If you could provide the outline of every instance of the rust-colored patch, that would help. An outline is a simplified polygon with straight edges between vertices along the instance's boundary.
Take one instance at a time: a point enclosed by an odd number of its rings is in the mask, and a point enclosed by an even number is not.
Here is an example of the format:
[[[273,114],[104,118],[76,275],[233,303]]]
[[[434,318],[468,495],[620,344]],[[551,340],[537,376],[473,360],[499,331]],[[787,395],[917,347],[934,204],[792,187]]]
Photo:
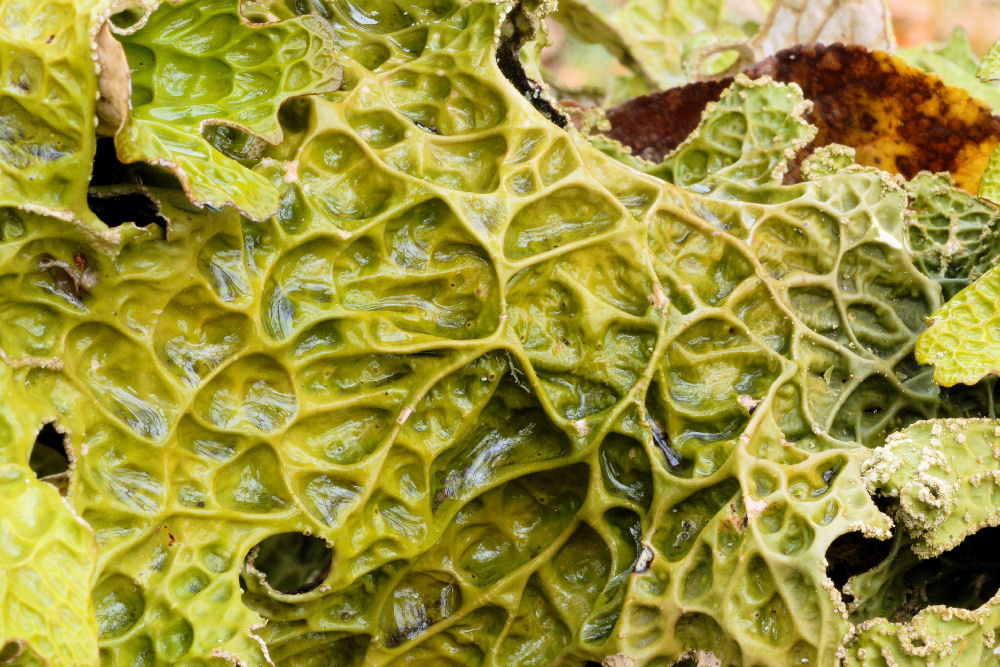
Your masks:
[[[659,162],[685,139],[698,125],[703,110],[710,102],[717,101],[723,90],[732,82],[732,77],[720,80],[694,83],[631,99],[607,110],[605,114],[612,128],[606,135],[631,148],[634,154],[654,162]]]
[[[869,51],[860,46],[836,44],[831,46],[807,45],[785,50],[748,69],[746,73],[753,78],[768,75],[778,81],[797,83],[815,107],[806,119],[818,128],[817,138],[802,154],[820,146],[835,142],[854,147],[859,164],[878,167],[910,178],[922,170],[951,172],[957,185],[974,193],[994,147],[1000,142],[1000,117],[992,115],[989,107],[960,88],[947,86],[937,77],[910,66],[900,59],[882,51]],[[608,110],[607,117],[612,126],[609,136],[631,147],[636,154],[658,161],[678,145],[697,124],[705,106],[732,82],[730,78],[717,81],[698,83],[631,100]]]

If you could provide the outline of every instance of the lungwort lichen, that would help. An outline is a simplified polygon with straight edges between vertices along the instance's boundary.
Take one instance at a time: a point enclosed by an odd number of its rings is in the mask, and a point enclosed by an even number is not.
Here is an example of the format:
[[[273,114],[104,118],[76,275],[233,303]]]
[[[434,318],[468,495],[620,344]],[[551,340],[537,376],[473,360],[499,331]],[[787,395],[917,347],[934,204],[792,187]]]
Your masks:
[[[948,512],[938,516],[909,479],[927,456],[920,425],[884,445],[881,464],[864,463],[891,432],[949,412],[929,369],[913,359],[914,344],[942,303],[940,281],[961,287],[989,258],[940,251],[924,189],[851,162],[849,152],[826,148],[802,169],[807,179],[785,184],[789,163],[814,134],[799,87],[737,77],[687,140],[659,166],[631,167],[553,120],[556,108],[508,77],[546,7],[463,0],[189,1],[121,7],[93,0],[7,1],[0,17],[0,530],[0,657],[24,664],[537,665],[585,663],[666,665],[690,655],[731,665],[821,664],[899,650],[919,625],[944,657],[966,637],[982,649],[962,656],[993,655],[992,605],[967,617],[930,607],[911,620],[856,619],[826,556],[838,539],[890,539],[895,524],[870,497],[890,484],[903,499],[896,523],[942,549],[956,542],[935,536],[981,499],[965,457],[992,454],[971,432],[946,472]],[[69,469],[36,477],[41,429],[62,435]],[[977,253],[966,200],[956,194],[958,241]],[[978,299],[996,270],[958,297]],[[966,434],[945,424],[948,447]],[[996,523],[984,506],[975,521]]]

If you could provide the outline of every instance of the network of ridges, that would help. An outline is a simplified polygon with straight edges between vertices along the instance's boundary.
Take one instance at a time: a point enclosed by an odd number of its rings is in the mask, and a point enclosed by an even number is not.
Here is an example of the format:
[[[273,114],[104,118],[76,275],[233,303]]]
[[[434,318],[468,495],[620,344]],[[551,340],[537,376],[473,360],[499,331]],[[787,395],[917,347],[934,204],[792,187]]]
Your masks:
[[[218,208],[230,203],[253,219],[266,219],[278,210],[277,193],[267,180],[242,166],[206,141],[201,134],[220,126],[254,134],[258,144],[277,144],[283,137],[276,117],[281,104],[292,97],[337,90],[341,71],[332,54],[334,44],[331,26],[316,15],[257,24],[247,23],[238,4],[227,0],[213,0],[164,6],[152,11],[134,33],[119,36],[130,68],[130,109],[126,120],[114,139],[118,155],[123,162],[145,161],[173,170],[193,202]]]
[[[0,115],[3,119],[3,130],[0,134],[0,206],[32,206],[37,210],[47,210],[68,219],[87,218],[86,191],[95,139],[93,129],[98,78],[92,58],[91,12],[96,12],[97,0],[62,0],[40,3],[29,0],[13,0],[4,4],[0,24],[0,40],[10,52],[0,65]]]
[[[712,478],[680,480],[654,502],[653,529],[646,534],[646,558],[640,561],[624,607],[621,627],[623,650],[641,664],[667,666],[688,650],[708,650],[724,665],[759,664],[831,664],[848,625],[840,595],[826,575],[824,554],[836,536],[861,529],[871,536],[887,539],[891,523],[875,509],[858,478],[858,449],[792,456],[781,462],[789,447],[770,414],[762,413],[760,424]]]
[[[921,363],[934,366],[934,380],[945,387],[961,383],[972,385],[989,375],[996,374],[1000,350],[1000,311],[996,308],[1000,294],[1000,267],[994,267],[969,286],[962,290],[933,315],[928,329],[920,336],[915,349],[916,359]]]
[[[895,623],[883,618],[875,618],[860,624],[847,639],[842,656],[843,664],[848,666],[878,664],[925,664],[931,667],[988,665],[997,663],[997,632],[1000,627],[1000,597],[996,596],[979,608],[972,610],[935,605],[921,610],[909,621]]]
[[[59,306],[74,305],[87,312],[47,321],[53,340],[35,341],[34,359],[48,358],[60,345],[69,344],[63,372],[38,368],[20,371],[30,401],[57,404],[54,416],[84,454],[76,469],[73,499],[102,542],[101,578],[95,591],[106,661],[128,663],[145,655],[168,661],[209,655],[219,642],[227,652],[245,655],[252,650],[230,635],[253,621],[234,594],[241,556],[266,535],[298,529],[326,536],[336,545],[337,560],[318,601],[338,613],[307,615],[308,623],[397,636],[387,647],[427,629],[422,620],[412,627],[377,608],[343,619],[342,599],[383,570],[405,570],[375,586],[375,601],[388,585],[404,588],[413,576],[400,566],[438,541],[467,554],[465,566],[454,574],[466,587],[469,607],[501,578],[519,595],[532,568],[555,606],[550,623],[567,631],[557,636],[568,642],[583,624],[590,643],[601,643],[613,625],[624,575],[635,559],[640,512],[648,502],[651,484],[643,446],[620,435],[608,434],[598,451],[577,453],[571,440],[548,421],[535,399],[509,375],[508,356],[479,349],[449,349],[447,343],[419,346],[389,335],[383,344],[373,337],[393,324],[329,307],[286,345],[275,350],[266,329],[267,309],[256,323],[227,306],[244,286],[251,304],[260,303],[267,289],[249,258],[225,240],[255,234],[260,226],[237,216],[188,213],[161,202],[172,224],[170,243],[136,232],[109,268],[83,239],[51,240],[58,227],[43,220],[8,214],[8,269],[19,268],[15,322],[4,339],[31,341],[25,333]],[[596,598],[593,606],[579,606],[578,581],[564,572],[545,573],[562,547],[560,562],[595,564],[583,592]],[[477,526],[488,520],[504,521],[518,497],[525,506],[507,529],[508,543]],[[102,279],[83,295],[70,278],[73,261],[98,271]],[[271,274],[278,274],[280,248],[291,241],[272,226]],[[475,611],[459,607],[433,631],[443,632]],[[601,488],[586,489],[592,470],[575,462],[582,454],[600,472]],[[151,258],[173,255],[175,266],[149,273]],[[43,247],[66,262],[58,267],[34,251]],[[558,482],[570,485],[558,504],[550,494]],[[508,652],[537,650],[512,637]],[[564,649],[560,642],[540,647],[543,657]],[[455,541],[438,539],[450,520]],[[559,470],[536,479],[526,473],[548,468]],[[518,597],[507,614],[519,619]],[[350,243],[340,238],[342,256],[350,254]],[[300,613],[309,595],[294,598]],[[152,337],[151,351],[137,341]],[[513,566],[524,576],[505,576]],[[500,490],[474,497],[499,483]]]
[[[913,541],[910,548],[921,558],[933,557],[956,546],[970,535],[1000,522],[1000,421],[989,419],[939,419],[917,423],[891,435],[863,466],[864,479],[871,493],[895,498],[898,503],[896,519]]]
[[[48,477],[53,484],[41,482],[33,469],[36,434],[44,421],[34,405],[21,403],[14,411],[13,373],[5,363],[0,368],[0,403],[6,407],[0,415],[0,584],[0,658],[5,664],[66,666],[96,663],[98,654],[98,631],[90,589],[95,570],[97,551],[92,531],[71,509],[54,486],[56,478]]]
[[[210,616],[220,631],[240,626],[225,619],[224,609],[240,609],[225,596],[231,592],[233,556],[239,559],[264,534],[299,528],[323,535],[324,527],[291,521],[280,511],[288,495],[305,494],[304,504],[319,521],[336,523],[339,507],[358,495],[363,504],[342,534],[368,531],[352,560],[350,541],[336,538],[339,571],[328,578],[352,584],[382,562],[393,563],[434,541],[411,532],[425,526],[442,529],[425,517],[434,504],[470,498],[480,486],[488,487],[525,473],[525,458],[531,470],[563,463],[538,460],[547,448],[549,458],[574,454],[567,438],[547,423],[535,400],[508,378],[503,394],[486,407],[496,413],[497,432],[468,433],[468,424],[453,435],[462,438],[459,455],[446,450],[448,438],[432,451],[420,436],[412,439],[418,455],[439,457],[437,491],[427,494],[427,464],[401,444],[393,447],[391,467],[399,470],[400,480],[380,482],[402,498],[363,486],[368,479],[379,478],[388,447],[379,434],[417,402],[412,396],[426,393],[436,376],[459,370],[498,342],[482,342],[467,350],[449,350],[435,334],[461,339],[491,331],[500,322],[492,273],[472,235],[439,197],[422,203],[415,187],[399,206],[378,218],[337,216],[335,226],[321,219],[298,240],[290,237],[298,231],[280,219],[259,224],[229,214],[202,215],[161,204],[172,225],[170,251],[151,238],[129,240],[113,272],[102,266],[88,247],[73,247],[57,253],[49,288],[70,302],[105,301],[112,304],[116,330],[89,324],[70,334],[75,369],[103,369],[102,378],[91,375],[78,383],[89,385],[117,424],[69,426],[71,431],[97,434],[87,441],[88,457],[94,460],[93,482],[86,493],[81,485],[78,497],[91,496],[84,513],[102,536],[116,541],[116,528],[142,522],[104,507],[112,496],[136,513],[156,514],[156,520],[132,530],[139,536],[128,544],[126,559],[111,541],[105,544],[108,566],[96,593],[107,609],[124,607],[130,612],[104,635],[109,660],[127,661],[154,651],[166,661],[203,653],[215,636],[204,637]],[[536,507],[515,524],[510,547],[539,568],[545,560],[534,558],[539,540],[553,549],[566,542],[564,561],[576,562],[579,550],[593,550],[598,569],[586,584],[587,594],[604,596],[592,607],[578,607],[579,593],[571,582],[538,574],[542,592],[535,593],[522,615],[517,596],[508,605],[511,619],[535,617],[534,604],[553,596],[550,624],[577,636],[583,615],[597,617],[586,641],[599,644],[612,629],[624,574],[635,559],[639,509],[648,501],[648,472],[643,473],[645,454],[638,443],[610,434],[602,448],[602,489],[590,492],[585,515],[611,544],[605,547],[593,542],[594,530],[558,514],[552,521],[564,534],[552,536],[550,529],[527,541],[523,521],[534,522],[542,512]],[[307,415],[310,400],[327,409],[339,402],[348,404],[344,410],[328,410],[292,427],[277,456],[265,444],[212,431],[216,428],[281,430],[290,408]],[[288,398],[278,365],[259,354],[218,371],[221,362],[257,343],[253,335],[262,337],[269,356],[282,341],[282,363],[289,359],[303,367],[295,382],[304,396]],[[507,357],[494,355],[466,376],[441,388],[446,407],[455,392],[484,385],[484,401],[506,372]],[[216,387],[244,374],[264,380],[245,390],[257,392],[235,409],[214,414]],[[239,526],[236,537],[214,528],[211,536],[222,548],[203,548],[207,526],[215,526],[227,510],[257,515],[273,509],[278,515],[272,525],[254,515],[256,529]],[[651,310],[646,298],[651,288],[640,284],[641,292],[628,296],[621,317],[628,326],[655,330],[658,317],[652,310],[652,323],[634,314]],[[137,435],[154,441],[166,439],[172,459],[162,463],[146,448],[137,446],[131,457],[123,443]],[[558,643],[536,646],[511,638],[507,651],[548,656],[563,650],[561,631]],[[156,358],[163,366],[160,373],[145,373],[149,385],[124,396],[114,387],[137,374],[135,368],[156,369]],[[594,465],[570,467],[575,485],[571,506],[580,504],[579,485],[598,469],[596,450],[588,454]],[[84,263],[103,278],[90,291],[80,294],[73,273]],[[459,279],[475,295],[449,306],[448,294],[456,290],[435,288],[442,281]],[[495,584],[496,564],[473,562],[464,576]],[[370,289],[386,289],[388,317],[376,319],[367,313],[379,300],[366,298]],[[32,382],[42,396],[68,396],[76,392],[54,380]],[[167,251],[180,265],[149,274],[151,258]],[[396,274],[397,285],[372,270],[357,272],[381,254],[384,271]],[[124,578],[127,572],[160,571],[140,587]],[[563,139],[557,151],[546,151],[541,174],[570,147]],[[52,260],[27,257],[26,271],[43,273]],[[129,328],[138,338],[153,337],[153,350],[145,351],[120,330]],[[284,461],[279,469],[275,456],[300,460],[305,469],[297,477]],[[188,395],[215,372],[206,400]],[[425,312],[437,293],[445,295],[447,311]],[[128,370],[105,358],[93,365],[89,361],[110,351],[120,354]],[[226,305],[240,307],[261,319],[256,327]],[[194,407],[193,414],[179,419],[180,396]],[[381,445],[365,471],[353,465]],[[468,308],[483,315],[485,329],[464,315]],[[334,266],[337,285],[316,281]],[[414,283],[413,308],[405,308],[407,282]],[[632,261],[636,248],[625,245],[617,251]],[[507,577],[518,596],[524,577]],[[542,494],[539,505],[546,503],[547,484],[539,491],[530,483],[527,490]],[[469,470],[471,461],[483,456],[484,470]],[[52,352],[40,343],[32,356],[41,358]],[[449,623],[458,623],[472,611],[458,610]],[[622,296],[613,288],[601,296],[614,302]],[[302,159],[303,174],[317,167],[312,160]],[[488,474],[502,462],[509,466],[501,475]],[[345,440],[362,450],[338,451]],[[341,464],[346,482],[330,474]],[[465,401],[446,412],[461,416]],[[422,413],[419,409],[408,417],[419,426]],[[476,541],[466,550],[489,552]],[[294,219],[311,221],[304,207]],[[314,154],[329,157],[328,143]],[[332,295],[340,296],[340,310],[330,303]],[[517,485],[507,485],[507,495],[518,494]],[[18,331],[9,340],[31,340]],[[201,514],[197,521],[173,514]],[[330,105],[317,102],[317,117]],[[199,456],[185,465],[192,447]],[[328,619],[316,615],[311,621],[323,625]],[[106,282],[113,273],[120,290]],[[337,254],[322,263],[324,250]],[[355,239],[344,228],[358,227]],[[447,630],[448,624],[440,623],[433,632]],[[361,623],[370,635],[378,628]],[[285,486],[284,477],[301,483]],[[582,248],[575,256],[588,262]],[[21,320],[30,329],[31,314]],[[402,625],[405,637],[415,629]],[[578,427],[565,427],[578,438]],[[432,414],[429,424],[442,428]],[[612,267],[617,272],[628,273],[627,267]],[[59,326],[50,329],[58,341]],[[518,428],[506,434],[500,426]],[[452,514],[444,503],[439,512]],[[322,192],[307,201],[321,201]],[[466,418],[476,425],[476,413]],[[196,284],[185,287],[194,274]],[[598,256],[610,257],[602,247]]]
[[[4,661],[20,665],[43,665],[64,666],[97,664],[97,630],[89,587],[94,571],[96,552],[93,535],[71,511],[54,487],[39,481],[27,464],[0,462],[0,536],[0,645],[4,650]],[[5,420],[0,437],[0,450],[6,450],[14,433]]]
[[[528,335],[521,334],[527,342],[538,340],[549,352],[547,361],[555,358],[562,349],[573,350],[574,346],[570,345],[570,340],[557,334],[546,338],[543,333],[547,331],[559,331],[562,323],[567,319],[565,315],[561,317],[552,317],[547,315],[542,308],[537,308],[537,314],[532,313],[530,322],[536,323],[532,330],[526,327],[521,327]],[[914,330],[920,330],[920,317],[926,313],[929,306],[925,303],[921,304],[919,301],[910,313],[910,306],[904,305],[901,309],[906,314],[907,324],[897,330],[901,336],[889,336],[888,339],[890,348],[894,337],[898,342],[898,350],[893,350],[888,356],[894,357],[896,362],[906,357],[906,351],[911,344]],[[918,393],[923,393],[923,398],[916,401],[921,407],[916,409],[913,414],[906,414],[899,416],[899,423],[903,423],[917,415],[922,414],[921,410],[933,412],[933,388],[925,381],[918,380],[913,383],[919,386]],[[895,202],[895,219],[885,219],[880,221],[889,229],[898,233],[901,223],[899,212],[902,206],[901,196],[896,197],[900,200]],[[869,175],[869,180],[866,184],[872,191],[867,198],[869,204],[876,198],[875,193],[881,193],[881,180],[877,177]],[[893,271],[901,266],[905,275],[910,276],[915,274],[912,267],[908,268],[905,260],[895,256],[890,264],[895,263],[899,265],[886,267]],[[893,405],[885,413],[874,420],[876,421],[887,414],[891,417],[877,429],[874,438],[884,434],[885,429],[891,426],[893,414]],[[935,296],[934,291],[924,280],[923,284],[926,292],[921,298],[930,302],[930,308],[935,302]],[[551,299],[544,301],[556,304],[561,308],[574,312],[573,301]],[[868,334],[872,340],[883,340],[882,332],[877,332],[875,336],[865,323],[861,328],[863,332]],[[863,211],[856,216],[861,220],[853,220],[852,224],[863,229],[867,226]],[[835,646],[837,638],[836,633],[831,632],[825,638],[828,647]],[[534,269],[529,273],[525,273],[525,279],[529,276],[544,276],[549,274]],[[886,368],[882,368],[882,378],[895,378],[894,374]],[[564,409],[563,414],[573,417],[587,412],[574,412]],[[645,427],[641,436],[646,440],[649,447],[649,430]],[[510,304],[517,304],[523,300],[519,299],[508,298]],[[570,407],[581,406],[581,402],[577,400],[570,403]],[[874,521],[878,514],[872,514],[866,518]],[[905,404],[907,398],[905,389],[903,393],[904,397],[900,402]],[[822,571],[821,565],[817,561],[815,571]],[[584,421],[580,428],[590,428],[589,424]],[[604,217],[598,214],[592,217],[599,221]],[[846,201],[851,202],[851,193],[847,193]],[[826,541],[827,545],[834,534],[831,530],[831,535]],[[878,384],[877,380],[869,383],[869,386]],[[516,245],[512,252],[520,252]],[[882,398],[876,393],[873,398],[877,399]],[[614,400],[612,396],[611,401],[605,400],[605,405]],[[902,371],[903,377],[907,377],[906,371]],[[899,245],[898,237],[894,244]],[[596,404],[595,408],[599,409],[600,404]],[[893,379],[888,379],[887,382],[892,383]],[[568,357],[572,363],[573,357]],[[640,290],[636,294],[643,294]],[[858,490],[859,495],[864,493]],[[864,310],[862,307],[856,310]],[[863,390],[860,394],[866,394]],[[844,525],[840,525],[841,531]],[[507,244],[508,249],[511,244]],[[887,319],[892,320],[891,316]],[[540,217],[536,215],[536,219]],[[825,370],[829,370],[828,366]]]
[[[825,579],[824,554],[836,536],[855,529],[887,537],[889,525],[872,504],[859,480],[854,443],[877,445],[894,429],[936,410],[936,388],[910,358],[913,341],[938,302],[937,288],[911,265],[899,239],[904,205],[903,194],[872,171],[853,171],[789,187],[755,188],[753,203],[698,202],[712,214],[695,219],[678,211],[659,211],[648,235],[658,277],[684,318],[664,343],[664,352],[647,397],[651,418],[661,420],[672,450],[670,489],[655,496],[647,542],[653,563],[633,587],[625,614],[625,641],[642,660],[669,660],[691,647],[714,651],[725,663],[774,662],[780,654],[819,663],[832,659],[847,623],[836,610],[838,597]],[[698,204],[676,196],[681,210],[698,210]],[[782,206],[767,206],[770,196]]]
[[[915,219],[907,220],[907,240],[916,264],[921,271],[941,284],[944,300],[949,299],[980,276],[993,265],[1000,251],[1000,210],[994,205],[955,187],[949,174],[932,174],[923,171],[904,185],[910,199],[910,207],[916,214]]]
[[[804,99],[797,85],[776,84],[768,78],[754,80],[739,74],[734,83],[717,102],[706,107],[698,127],[659,164],[645,171],[671,183],[705,192],[727,179],[746,185],[761,185],[782,180],[790,159],[816,135],[816,128],[805,122],[803,116],[809,105]]]
[[[388,0],[367,0],[344,3],[321,0],[272,0],[246,5],[247,15],[257,21],[289,18],[317,13],[334,26],[337,49],[337,59],[344,69],[344,79],[341,91],[351,91],[363,79],[373,73],[408,72],[404,65],[442,50],[474,57],[492,48],[495,33],[484,31],[496,13],[486,4],[463,5],[445,0],[421,0],[399,3]],[[427,92],[432,98],[448,86],[471,82],[486,71],[478,71],[476,75],[452,83],[440,75],[426,78]],[[341,92],[326,95],[329,99],[340,100]],[[417,121],[424,110],[413,108]]]
[[[860,443],[874,447],[897,428],[936,410],[936,390],[926,369],[918,368],[911,358],[912,344],[939,301],[937,286],[914,270],[899,240],[905,200],[900,190],[888,187],[876,171],[857,171],[790,186],[760,187],[739,203],[705,200],[693,195],[675,195],[674,207],[657,209],[647,235],[658,277],[672,303],[683,315],[682,325],[667,343],[650,399],[661,403],[672,444],[696,475],[710,475],[725,445],[741,433],[757,403],[769,400],[784,436],[805,452]],[[748,193],[731,183],[729,192]],[[701,210],[699,219],[684,213]],[[686,451],[690,439],[700,443]]]
[[[802,549],[810,556],[782,575],[800,582],[800,597],[780,597],[789,615],[819,613],[819,636],[744,634],[755,612],[714,617],[720,632],[691,632],[691,646],[725,634],[748,656],[786,646],[825,656],[838,628],[833,599],[823,588],[822,547],[848,528],[885,529],[856,479],[852,440],[878,445],[886,430],[934,411],[934,393],[919,370],[902,362],[937,294],[899,251],[902,199],[871,172],[767,191],[727,186],[755,205],[685,194],[620,166],[547,123],[494,67],[493,41],[503,5],[363,5],[375,20],[338,3],[348,87],[341,93],[291,104],[283,114],[286,142],[250,165],[282,189],[279,214],[263,222],[191,207],[179,192],[153,192],[171,226],[168,240],[123,226],[121,249],[107,256],[52,220],[12,213],[3,216],[4,307],[17,314],[0,327],[0,344],[19,363],[20,403],[46,406],[81,454],[70,493],[102,545],[96,599],[108,663],[200,661],[216,652],[263,660],[247,630],[262,616],[272,619],[261,631],[273,655],[292,664],[335,661],[545,664],[626,651],[674,658],[686,646],[641,644],[617,618],[627,587],[643,587],[648,578],[629,577],[642,537],[655,548],[651,571],[664,572],[663,525],[698,525],[703,510],[683,497],[717,482],[729,513],[757,538],[745,542],[767,569],[774,551]],[[334,547],[333,565],[318,589],[284,597],[250,581],[246,608],[239,598],[238,570],[251,545],[290,529],[326,537]],[[358,63],[366,37],[399,56],[393,16],[402,35],[425,33],[433,46],[391,65]],[[668,612],[655,617],[654,634],[672,636],[675,605],[654,595]],[[809,488],[830,500],[820,529]]]
[[[93,599],[105,663],[174,662],[184,657],[208,660],[215,650],[242,656],[252,662],[263,660],[259,645],[246,632],[259,618],[241,604],[238,577],[244,553],[255,541],[239,542],[242,531],[216,504],[202,513],[190,512],[178,500],[187,490],[180,484],[172,486],[174,468],[186,464],[177,429],[183,386],[158,366],[150,346],[157,315],[186,280],[175,272],[191,270],[194,265],[157,263],[158,252],[177,253],[185,235],[179,224],[179,238],[166,245],[148,231],[122,227],[123,245],[113,256],[102,253],[85,234],[72,232],[53,219],[6,211],[2,217],[2,279],[10,289],[2,304],[6,315],[0,342],[15,367],[10,405],[33,405],[40,422],[51,421],[67,433],[67,448],[77,454],[69,491],[70,503],[96,534],[99,550]],[[228,351],[206,340],[208,363],[226,358]],[[259,540],[269,535],[267,521],[248,524]],[[218,315],[207,300],[192,314]],[[97,279],[92,283],[81,280],[83,272]]]
[[[463,50],[491,45],[497,19],[492,9],[474,5],[460,10],[469,34],[452,54],[448,45],[398,71],[357,81],[335,106],[315,100],[291,141],[278,148],[259,168],[278,177],[293,171],[300,180],[286,184],[278,217],[286,231],[306,233],[332,221],[345,239],[379,229],[388,217],[387,231],[414,220],[404,239],[421,252],[406,263],[416,265],[455,254],[435,250],[429,241],[438,229],[475,252],[462,253],[470,260],[487,256],[486,270],[442,284],[441,296],[471,290],[487,303],[494,292],[506,294],[507,313],[494,308],[444,311],[437,302],[404,295],[366,255],[386,242],[377,238],[354,245],[359,267],[371,265],[372,285],[393,288],[394,318],[415,343],[421,334],[461,339],[491,334],[508,316],[522,342],[505,339],[517,364],[509,369],[506,355],[494,355],[469,374],[497,385],[463,408],[449,405],[455,383],[450,377],[426,393],[434,402],[403,415],[418,431],[395,442],[438,456],[431,467],[430,512],[453,518],[444,537],[411,564],[387,562],[363,580],[377,591],[361,597],[354,579],[343,593],[279,599],[259,591],[253,604],[274,621],[263,630],[274,655],[286,660],[343,660],[366,653],[368,661],[454,661],[458,664],[546,664],[566,652],[599,657],[616,620],[625,575],[635,558],[640,512],[649,501],[648,460],[640,441],[610,431],[651,350],[635,349],[635,340],[655,338],[660,317],[649,306],[650,281],[637,260],[642,251],[622,224],[655,197],[655,188],[627,184],[609,194],[580,173],[578,150],[566,137],[548,132],[520,98],[504,99],[505,79],[497,72],[481,71]],[[530,326],[545,310],[572,311],[580,320],[560,329]],[[280,338],[301,329],[311,315],[294,307],[274,330]],[[574,251],[522,271],[550,240]],[[370,288],[351,302],[376,307],[389,296]],[[547,388],[540,401],[520,387],[539,381]],[[349,600],[364,600],[366,613],[343,614]],[[470,75],[446,79],[439,68],[468,68]],[[413,534],[413,541],[436,539],[436,515],[426,521],[433,535]],[[580,266],[608,267],[593,277],[581,274]],[[634,413],[620,429],[642,431]],[[601,222],[608,234],[594,238],[590,223]],[[548,495],[559,479],[574,490]],[[607,367],[623,367],[620,376],[606,379]],[[563,573],[550,562],[581,567]],[[407,249],[394,243],[393,255],[405,256]],[[523,473],[560,467],[557,474]],[[597,414],[593,433],[584,418]],[[505,517],[503,506],[523,508]],[[295,109],[284,119],[295,124]]]

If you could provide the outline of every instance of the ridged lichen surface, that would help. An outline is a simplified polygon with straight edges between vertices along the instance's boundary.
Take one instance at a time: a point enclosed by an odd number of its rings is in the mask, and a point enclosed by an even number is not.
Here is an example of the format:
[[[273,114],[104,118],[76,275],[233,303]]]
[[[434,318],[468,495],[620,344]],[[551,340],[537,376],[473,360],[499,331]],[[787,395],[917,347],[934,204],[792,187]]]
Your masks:
[[[0,640],[22,640],[51,664],[570,665],[621,654],[639,664],[668,665],[690,650],[711,651],[723,664],[829,664],[856,628],[827,569],[827,547],[848,532],[886,540],[893,524],[874,504],[860,474],[868,452],[890,433],[939,412],[938,388],[913,358],[915,341],[942,298],[908,253],[908,193],[884,173],[841,162],[784,186],[785,162],[812,137],[797,86],[739,79],[669,160],[669,175],[639,173],[549,120],[500,71],[513,39],[531,17],[512,5],[448,0],[166,3],[114,34],[127,58],[132,86],[128,112],[114,142],[121,163],[90,183],[95,148],[89,125],[47,109],[31,112],[83,137],[76,153],[0,153],[0,179],[20,179],[0,210],[0,495],[38,494],[47,526],[58,523],[68,567],[35,569],[71,612],[91,620],[25,633],[0,622]],[[254,574],[252,550],[268,537],[297,532],[324,539],[333,559],[314,589],[283,594]],[[73,463],[64,501],[27,468],[36,431],[49,422],[64,434]],[[80,200],[89,185],[90,206],[152,199],[167,229],[130,223],[109,230]],[[36,78],[57,77],[36,22],[0,19]],[[110,9],[66,8],[58,39],[95,35]],[[0,532],[0,564],[9,557],[8,535],[28,535],[26,549],[47,549],[54,528]],[[0,605],[23,604],[18,572],[0,568]],[[84,111],[100,87],[90,56],[75,83]],[[34,101],[5,83],[0,110]],[[56,175],[82,194],[55,199]]]

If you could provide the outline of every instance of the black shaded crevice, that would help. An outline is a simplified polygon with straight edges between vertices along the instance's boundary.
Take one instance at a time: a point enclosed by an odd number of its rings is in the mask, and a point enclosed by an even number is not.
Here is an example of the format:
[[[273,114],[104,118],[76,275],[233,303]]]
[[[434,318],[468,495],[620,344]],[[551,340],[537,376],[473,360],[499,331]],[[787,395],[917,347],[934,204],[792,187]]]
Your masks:
[[[134,182],[134,178],[128,166],[118,160],[113,138],[107,137],[98,137],[96,144],[96,148],[93,160],[90,183],[91,187],[99,186],[118,185],[124,183]]]
[[[143,190],[144,186],[171,189],[182,191],[181,185],[175,176],[165,169],[144,163],[122,163],[118,158],[113,138],[104,137],[97,139],[87,199],[88,206],[95,215],[111,228],[129,222],[139,227],[155,225],[166,231],[168,222],[160,213],[156,204]]]
[[[865,555],[866,544],[858,533],[851,533],[836,540],[827,555],[830,566],[828,573],[840,590],[846,578],[880,569],[882,573],[866,577],[868,586],[874,586],[874,590],[857,589],[861,582],[854,581],[851,585],[859,606],[851,612],[855,622],[876,616],[883,616],[896,623],[908,623],[923,609],[934,605],[971,610],[981,607],[1000,591],[1000,570],[996,566],[994,553],[1000,548],[1000,526],[983,529],[967,538],[957,547],[936,557],[923,559],[914,554],[906,537],[898,536],[893,540],[878,544],[891,546],[876,547],[870,555]]]
[[[67,472],[69,468],[69,459],[65,445],[65,435],[57,430],[53,423],[46,423],[40,430],[36,437],[30,456],[29,465],[39,478],[62,474]]]
[[[844,586],[851,577],[869,571],[887,558],[892,550],[892,540],[882,540],[866,537],[858,532],[850,532],[840,536],[834,540],[828,548],[825,556],[828,564],[827,574],[839,590],[843,590]]]
[[[996,554],[1000,549],[1000,526],[983,529],[965,539],[960,545],[936,557],[917,561],[914,566],[900,576],[905,592],[903,603],[897,610],[892,620],[909,620],[922,608],[933,605],[943,605],[954,608],[975,609],[990,600],[1000,589],[1000,570],[996,563]]]
[[[923,582],[928,604],[944,604],[948,606],[975,609],[993,597],[1000,588],[1000,569],[996,565],[995,555],[1000,549],[1000,527],[981,529],[953,550],[937,558],[922,562],[916,569],[922,577],[927,576],[927,581]]]
[[[156,205],[150,197],[141,191],[134,191],[119,194],[101,195],[90,194],[87,199],[89,207],[94,214],[110,227],[116,227],[126,223],[131,222],[140,227],[155,225],[166,231],[168,224],[167,220],[161,215]]]
[[[498,67],[511,84],[544,116],[560,128],[566,128],[569,122],[567,117],[549,100],[545,93],[544,88],[530,78],[525,71],[520,59],[520,49],[533,35],[536,29],[534,25],[536,20],[528,14],[533,10],[523,2],[518,2],[506,16],[501,26],[500,37],[497,47],[496,58]]]
[[[67,451],[65,434],[59,431],[53,423],[45,423],[36,436],[29,458],[29,466],[39,480],[46,482],[53,486],[64,496],[68,494],[70,483],[70,471],[71,461]]]

